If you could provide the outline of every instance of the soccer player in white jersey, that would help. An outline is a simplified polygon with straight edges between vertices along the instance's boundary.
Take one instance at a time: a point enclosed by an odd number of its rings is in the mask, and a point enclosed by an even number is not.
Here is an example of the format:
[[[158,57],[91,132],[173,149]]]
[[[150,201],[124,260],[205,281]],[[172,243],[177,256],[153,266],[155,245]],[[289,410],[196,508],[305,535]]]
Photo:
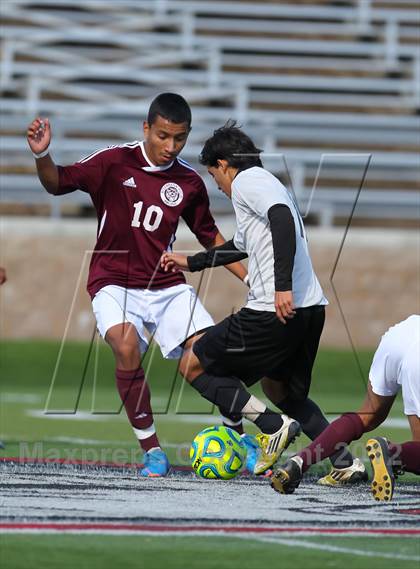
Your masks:
[[[170,466],[156,435],[150,401],[150,392],[140,361],[148,346],[145,328],[159,344],[164,357],[180,357],[183,347],[192,346],[196,333],[213,325],[213,321],[181,274],[170,274],[162,270],[159,263],[162,251],[171,250],[181,216],[204,247],[208,248],[225,243],[209,210],[208,195],[202,179],[196,171],[178,156],[186,143],[191,127],[191,111],[186,101],[178,94],[164,93],[154,98],[143,126],[144,140],[102,149],[72,165],[58,167],[50,156],[51,127],[48,119],[36,118],[27,129],[27,140],[35,158],[39,179],[49,194],[60,195],[79,190],[89,193],[98,215],[97,243],[91,261],[87,286],[100,334],[112,348],[115,357],[117,387],[134,432],[145,454],[141,476],[164,476]],[[242,281],[248,272],[239,262],[227,267]],[[248,450],[254,453],[257,445],[246,439]]]
[[[264,391],[280,410],[299,422],[306,435],[313,439],[328,426],[328,422],[317,405],[308,398],[312,369],[324,323],[326,299],[312,266],[302,219],[291,195],[276,177],[262,167],[259,150],[248,136],[233,122],[229,122],[206,141],[200,157],[201,163],[205,165],[219,187],[232,201],[236,216],[237,228],[233,239],[221,246],[188,258],[179,254],[163,254],[162,265],[168,271],[187,270],[196,271],[249,257],[248,267],[250,290],[246,306],[207,331],[182,358],[180,370],[186,378],[201,394],[221,407],[224,415],[243,416],[254,421],[264,434],[258,437],[263,451],[254,471],[260,475],[276,460],[276,444],[281,451],[282,442],[278,443],[278,435],[283,428],[277,416],[273,415],[272,425],[266,418],[264,405],[255,402],[238,378],[248,386],[264,377]],[[355,462],[346,448],[331,457],[334,468],[345,469],[347,481],[366,477],[365,469],[361,461]]]
[[[401,388],[404,407],[404,412],[408,419],[412,434],[412,440],[401,444],[394,444],[381,437],[375,437],[368,440],[366,446],[368,456],[371,462],[373,477],[371,488],[373,496],[377,501],[388,501],[392,499],[396,474],[405,471],[420,475],[420,315],[414,315],[391,327],[384,335],[375,353],[369,374],[369,379],[366,397],[359,411],[345,414],[331,424],[311,445],[289,460],[276,471],[272,479],[272,487],[280,493],[292,493],[297,488],[305,471],[313,464],[329,456],[337,446],[358,439],[365,433],[371,431],[381,425],[388,415],[397,394]]]

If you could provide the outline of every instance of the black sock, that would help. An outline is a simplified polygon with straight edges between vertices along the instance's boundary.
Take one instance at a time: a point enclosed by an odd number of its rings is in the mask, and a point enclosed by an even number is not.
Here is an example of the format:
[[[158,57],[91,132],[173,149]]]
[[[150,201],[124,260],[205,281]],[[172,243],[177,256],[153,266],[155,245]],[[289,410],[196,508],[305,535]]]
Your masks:
[[[229,412],[225,407],[219,406],[219,410],[221,414],[223,421],[223,425],[235,431],[240,435],[244,434],[244,431],[242,419],[242,414],[234,414]]]
[[[239,379],[231,376],[220,377],[211,375],[204,372],[192,381],[191,385],[205,398],[219,407],[229,414],[237,415],[242,413],[245,406],[252,397]],[[263,433],[268,434],[274,433],[281,428],[283,421],[280,415],[266,408],[265,411],[255,413],[256,419],[252,419],[254,423],[258,426]]]
[[[263,433],[268,434],[272,434],[276,432],[280,429],[283,424],[283,421],[280,415],[272,411],[267,408],[265,412],[260,414],[254,422]]]
[[[249,400],[251,396],[238,378],[228,376],[222,377],[210,375],[204,372],[192,381],[191,386],[197,390],[202,396],[219,407],[222,407],[227,414],[241,414],[241,411]]]
[[[301,424],[302,430],[312,441],[325,430],[329,425],[329,423],[318,406],[312,400],[308,398],[304,400],[293,400],[286,398],[276,406],[289,416],[297,421]],[[345,443],[340,450],[329,457],[334,467],[339,468],[345,468],[353,465],[353,457]]]

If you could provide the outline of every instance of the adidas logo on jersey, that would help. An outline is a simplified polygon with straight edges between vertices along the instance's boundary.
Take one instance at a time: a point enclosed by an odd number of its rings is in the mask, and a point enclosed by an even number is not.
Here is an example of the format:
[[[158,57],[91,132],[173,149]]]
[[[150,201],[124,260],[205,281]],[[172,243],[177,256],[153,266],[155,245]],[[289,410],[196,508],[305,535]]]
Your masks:
[[[123,185],[127,187],[136,188],[137,188],[137,186],[133,177],[131,177],[123,182]]]

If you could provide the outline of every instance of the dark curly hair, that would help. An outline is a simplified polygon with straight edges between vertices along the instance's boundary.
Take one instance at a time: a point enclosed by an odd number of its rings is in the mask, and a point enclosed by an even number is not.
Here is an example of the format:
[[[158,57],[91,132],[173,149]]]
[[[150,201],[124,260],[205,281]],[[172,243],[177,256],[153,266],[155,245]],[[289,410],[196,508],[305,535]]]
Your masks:
[[[234,120],[228,120],[225,125],[214,131],[213,136],[206,141],[199,157],[200,163],[206,166],[217,166],[217,160],[222,159],[227,161],[230,166],[241,169],[249,168],[255,166],[263,167],[259,156],[262,150],[256,147],[250,137],[243,132]]]

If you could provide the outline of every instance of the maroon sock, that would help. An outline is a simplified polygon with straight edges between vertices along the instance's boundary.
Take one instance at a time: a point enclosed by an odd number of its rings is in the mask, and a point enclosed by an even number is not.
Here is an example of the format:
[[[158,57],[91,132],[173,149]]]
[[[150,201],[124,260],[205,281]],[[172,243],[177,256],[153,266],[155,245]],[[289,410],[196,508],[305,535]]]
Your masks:
[[[116,369],[116,378],[117,386],[120,396],[125,408],[127,416],[133,428],[139,431],[145,431],[144,433],[136,433],[141,448],[146,452],[152,448],[160,446],[158,439],[153,426],[153,414],[150,402],[150,391],[142,368],[128,371]],[[147,431],[151,431],[149,435]]]
[[[400,444],[388,443],[391,459],[395,466],[402,466],[403,471],[414,473],[420,475],[420,441],[411,441]]]
[[[342,447],[343,443],[349,443],[360,438],[364,432],[364,426],[358,414],[356,413],[346,413],[329,425],[311,444],[301,451],[298,455],[302,460],[302,472],[304,472],[312,465],[324,459],[329,457]]]

